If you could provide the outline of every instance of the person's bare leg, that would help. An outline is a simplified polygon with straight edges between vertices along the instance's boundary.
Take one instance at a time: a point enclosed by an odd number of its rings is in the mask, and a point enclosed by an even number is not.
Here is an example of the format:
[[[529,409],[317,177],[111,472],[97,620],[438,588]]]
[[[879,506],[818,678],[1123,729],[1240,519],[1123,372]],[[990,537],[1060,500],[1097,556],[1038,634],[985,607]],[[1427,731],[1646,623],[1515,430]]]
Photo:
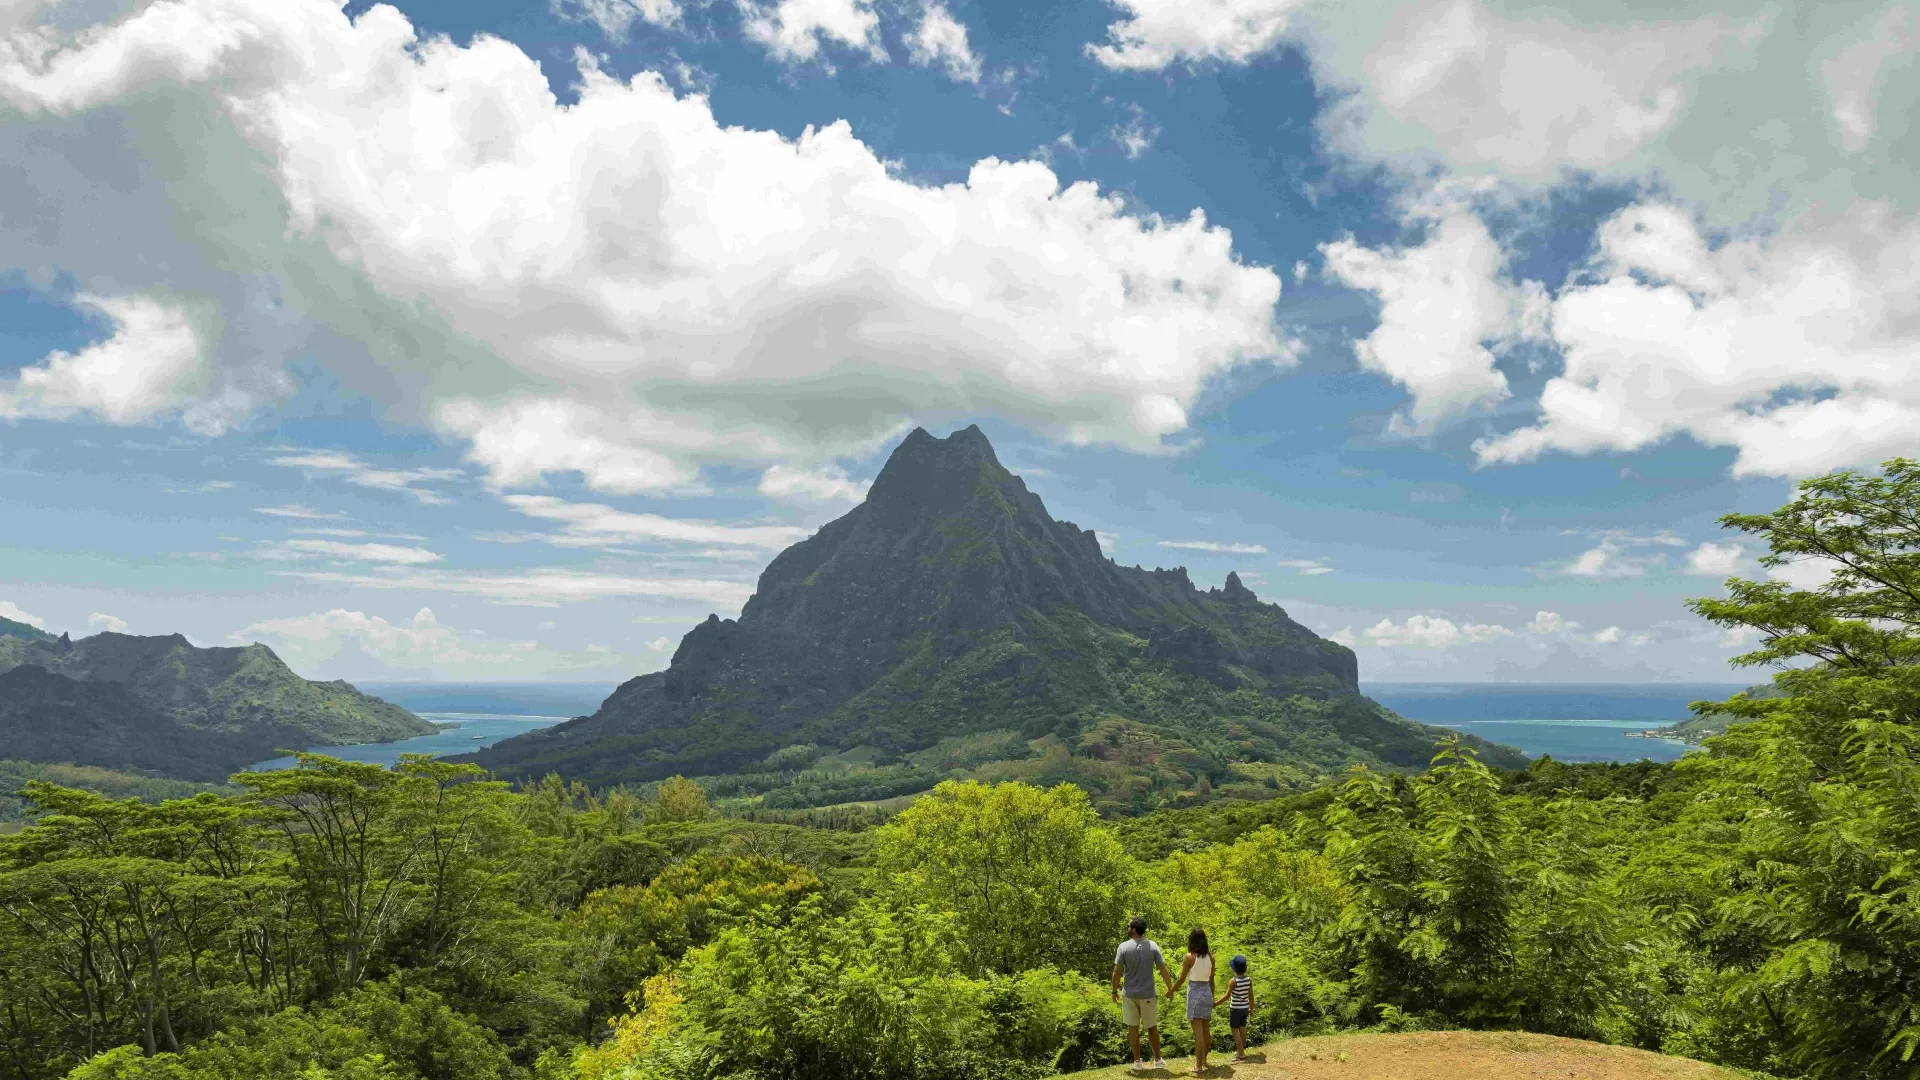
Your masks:
[[[1128,1030],[1129,1034],[1129,1042],[1134,1063],[1138,1065],[1142,1063],[1140,1051],[1140,1025],[1131,1025]]]
[[[1245,1051],[1246,1029],[1243,1027],[1233,1029],[1237,1059],[1243,1059],[1245,1056]]]
[[[1155,1025],[1148,1030],[1149,1037],[1153,1060],[1158,1062],[1161,1058],[1160,1039],[1159,1027]]]
[[[1206,1021],[1197,1019],[1190,1019],[1190,1025],[1192,1032],[1194,1056],[1194,1072],[1198,1073],[1205,1068],[1205,1029]]]

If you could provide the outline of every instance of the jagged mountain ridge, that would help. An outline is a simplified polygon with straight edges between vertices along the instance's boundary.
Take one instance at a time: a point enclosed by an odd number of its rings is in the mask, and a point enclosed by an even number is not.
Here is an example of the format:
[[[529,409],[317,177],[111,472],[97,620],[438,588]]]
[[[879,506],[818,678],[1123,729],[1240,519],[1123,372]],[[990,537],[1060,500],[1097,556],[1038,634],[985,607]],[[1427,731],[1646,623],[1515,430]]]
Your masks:
[[[742,772],[787,746],[873,747],[883,756],[911,754],[953,737],[1008,730],[1026,742],[1015,753],[1059,752],[1097,759],[1121,729],[1198,756],[1197,772],[1219,771],[1236,758],[1310,758],[1323,770],[1354,759],[1392,765],[1424,764],[1440,732],[1400,720],[1359,696],[1354,653],[1317,636],[1229,576],[1223,588],[1199,591],[1184,570],[1125,568],[1105,556],[1094,533],[1052,518],[1038,496],[1000,464],[984,434],[973,426],[940,440],[916,428],[892,454],[861,505],[775,557],[737,621],[709,617],[684,637],[667,670],[628,680],[593,715],[503,742],[470,757],[505,776],[526,776],[552,770],[600,782]]]
[[[89,765],[139,774],[152,774],[203,782],[219,782],[251,763],[266,759],[304,736],[295,730],[267,724],[241,731],[213,731],[185,726],[136,697],[125,684],[106,681],[82,681],[54,674],[36,665],[23,665],[0,673],[0,758],[50,764]]]
[[[241,647],[196,648],[183,635],[145,636],[103,633],[74,641],[63,635],[58,641],[0,638],[0,672],[31,666],[80,682],[101,682],[122,685],[133,701],[183,727],[228,733],[267,732],[280,746],[336,745],[397,739],[432,733],[435,726],[400,707],[363,694],[345,682],[314,683],[298,676],[267,646],[257,643]]]

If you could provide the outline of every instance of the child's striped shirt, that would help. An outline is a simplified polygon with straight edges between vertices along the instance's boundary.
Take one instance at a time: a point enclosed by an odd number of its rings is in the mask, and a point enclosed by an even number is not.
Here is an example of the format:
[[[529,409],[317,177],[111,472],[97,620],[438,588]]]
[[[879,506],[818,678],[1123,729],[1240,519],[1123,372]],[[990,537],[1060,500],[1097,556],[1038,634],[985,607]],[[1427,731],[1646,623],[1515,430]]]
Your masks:
[[[1235,976],[1230,982],[1229,1008],[1244,1009],[1250,1007],[1252,981],[1249,976]]]

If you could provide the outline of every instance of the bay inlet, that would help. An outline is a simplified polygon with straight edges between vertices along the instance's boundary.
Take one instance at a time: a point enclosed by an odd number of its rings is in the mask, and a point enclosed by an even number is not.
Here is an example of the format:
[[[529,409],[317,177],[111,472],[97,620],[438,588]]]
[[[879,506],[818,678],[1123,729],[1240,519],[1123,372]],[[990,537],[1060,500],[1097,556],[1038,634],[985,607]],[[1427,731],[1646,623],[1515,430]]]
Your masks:
[[[363,692],[402,706],[443,728],[435,733],[392,742],[303,748],[343,760],[391,766],[404,754],[428,754],[438,757],[468,753],[500,741],[593,712],[613,689],[615,684],[466,683],[369,683],[357,684]],[[291,767],[296,760],[290,754],[251,765],[250,771],[268,771]]]

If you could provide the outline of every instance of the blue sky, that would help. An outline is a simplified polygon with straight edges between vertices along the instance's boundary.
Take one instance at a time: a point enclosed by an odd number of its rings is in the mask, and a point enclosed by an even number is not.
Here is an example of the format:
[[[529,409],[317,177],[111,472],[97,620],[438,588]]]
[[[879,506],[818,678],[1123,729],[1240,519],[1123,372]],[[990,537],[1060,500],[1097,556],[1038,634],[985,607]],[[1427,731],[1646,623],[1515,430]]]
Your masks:
[[[1896,4],[1639,5],[1625,14],[1513,0],[1428,0],[1364,9],[1310,0],[578,0],[345,6],[320,0],[35,1],[0,14],[0,381],[0,613],[62,631],[182,632],[201,645],[265,640],[311,677],[610,680],[662,667],[682,632],[711,611],[734,615],[770,555],[851,506],[903,431],[980,423],[1056,515],[1097,530],[1120,562],[1186,567],[1205,585],[1236,569],[1258,593],[1360,652],[1364,680],[1720,680],[1740,646],[1683,609],[1730,574],[1766,573],[1715,518],[1779,504],[1798,477],[1914,452],[1920,414],[1920,135],[1920,17]]]

